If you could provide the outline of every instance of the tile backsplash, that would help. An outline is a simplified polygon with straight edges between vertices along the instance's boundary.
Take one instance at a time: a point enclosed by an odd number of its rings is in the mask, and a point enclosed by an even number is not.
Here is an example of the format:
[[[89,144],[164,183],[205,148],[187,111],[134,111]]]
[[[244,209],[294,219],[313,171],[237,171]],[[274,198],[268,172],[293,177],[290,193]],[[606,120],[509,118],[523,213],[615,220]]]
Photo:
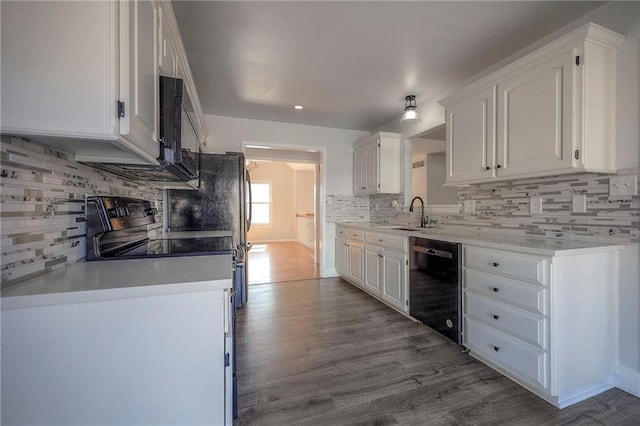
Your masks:
[[[487,231],[546,237],[618,242],[625,243],[631,242],[640,243],[640,196],[609,197],[609,176],[640,176],[640,168],[618,170],[618,175],[584,173],[478,184],[458,189],[458,200],[461,205],[467,200],[475,200],[475,213],[429,215],[439,224],[481,231]],[[394,207],[391,202],[396,200],[402,205],[404,198],[403,194],[382,194],[368,196],[369,214],[362,211],[366,203],[362,197],[334,196],[333,204],[327,206],[327,221],[332,222],[367,221],[418,226],[420,220],[419,209],[410,214],[407,207]],[[571,213],[571,195],[586,195],[587,213]],[[542,214],[530,214],[530,197],[542,197]]]
[[[162,211],[162,190],[146,184],[123,179],[115,175],[86,166],[70,159],[68,155],[55,149],[30,142],[24,139],[2,136],[0,147],[1,170],[0,179],[0,197],[1,285],[7,286],[81,260],[85,257],[86,245],[86,232],[84,195],[115,195],[155,200],[158,211]]]

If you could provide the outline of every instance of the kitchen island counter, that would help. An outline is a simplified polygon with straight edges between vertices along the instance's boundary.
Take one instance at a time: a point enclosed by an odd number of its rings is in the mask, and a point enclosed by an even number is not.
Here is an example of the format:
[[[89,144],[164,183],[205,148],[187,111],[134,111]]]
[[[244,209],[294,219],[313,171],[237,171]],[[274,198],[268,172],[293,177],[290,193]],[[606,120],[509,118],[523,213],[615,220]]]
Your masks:
[[[2,289],[2,309],[23,307],[61,304],[165,294],[192,292],[232,287],[232,255],[216,255],[210,256],[176,257],[80,262],[29,280]]]

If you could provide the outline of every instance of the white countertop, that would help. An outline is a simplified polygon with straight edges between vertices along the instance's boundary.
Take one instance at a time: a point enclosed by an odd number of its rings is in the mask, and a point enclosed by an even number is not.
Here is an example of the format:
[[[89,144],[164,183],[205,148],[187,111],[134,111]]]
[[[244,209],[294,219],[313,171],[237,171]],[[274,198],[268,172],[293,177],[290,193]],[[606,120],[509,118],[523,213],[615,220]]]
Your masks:
[[[83,302],[133,297],[200,291],[223,288],[230,288],[232,284],[232,255],[217,255],[215,256],[196,256],[80,262],[3,289],[1,302],[3,309],[20,307]]]
[[[479,232],[473,229],[447,226],[428,228],[412,231],[397,230],[392,228],[414,228],[406,225],[396,225],[354,222],[352,223],[338,223],[337,226],[346,226],[350,228],[356,228],[371,232],[380,232],[413,237],[428,238],[471,245],[480,245],[488,248],[505,249],[548,256],[557,256],[589,253],[613,250],[621,250],[625,245],[618,243],[613,243],[546,238],[507,234],[498,232]]]

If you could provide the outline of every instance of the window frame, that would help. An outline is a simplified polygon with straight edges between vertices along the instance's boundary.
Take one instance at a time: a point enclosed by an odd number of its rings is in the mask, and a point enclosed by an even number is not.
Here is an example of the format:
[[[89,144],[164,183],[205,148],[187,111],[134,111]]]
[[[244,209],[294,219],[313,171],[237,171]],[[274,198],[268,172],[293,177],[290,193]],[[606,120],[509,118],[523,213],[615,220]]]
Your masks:
[[[257,204],[264,205],[268,205],[269,209],[269,223],[263,223],[255,222],[252,216],[252,222],[252,226],[263,227],[269,227],[273,226],[273,206],[272,208],[273,200],[273,185],[272,181],[266,180],[252,180],[251,185],[262,184],[268,185],[269,193],[269,202],[258,202],[251,200],[252,207],[252,212],[256,210],[253,207]],[[252,193],[254,193],[253,188],[252,189]]]

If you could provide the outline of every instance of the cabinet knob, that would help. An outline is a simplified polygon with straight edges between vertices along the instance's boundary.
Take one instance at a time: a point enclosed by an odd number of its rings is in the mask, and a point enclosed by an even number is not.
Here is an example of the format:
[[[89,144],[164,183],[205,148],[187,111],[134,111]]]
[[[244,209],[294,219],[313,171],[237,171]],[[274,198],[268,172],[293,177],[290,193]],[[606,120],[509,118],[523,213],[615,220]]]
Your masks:
[[[493,350],[496,352],[499,352],[500,348],[496,346],[493,346]]]
[[[491,170],[491,167],[490,166],[486,166],[485,169],[486,170]]]
[[[494,267],[498,267],[499,265],[500,264],[496,262],[492,262],[491,266],[492,265]]]
[[[497,292],[495,293],[499,292],[500,289],[496,287],[494,287],[492,288],[493,292]]]
[[[502,168],[501,164],[497,164],[496,167],[496,168],[500,169],[498,168]]]
[[[492,314],[493,319],[495,320],[499,320],[500,318],[500,316],[496,314]]]

